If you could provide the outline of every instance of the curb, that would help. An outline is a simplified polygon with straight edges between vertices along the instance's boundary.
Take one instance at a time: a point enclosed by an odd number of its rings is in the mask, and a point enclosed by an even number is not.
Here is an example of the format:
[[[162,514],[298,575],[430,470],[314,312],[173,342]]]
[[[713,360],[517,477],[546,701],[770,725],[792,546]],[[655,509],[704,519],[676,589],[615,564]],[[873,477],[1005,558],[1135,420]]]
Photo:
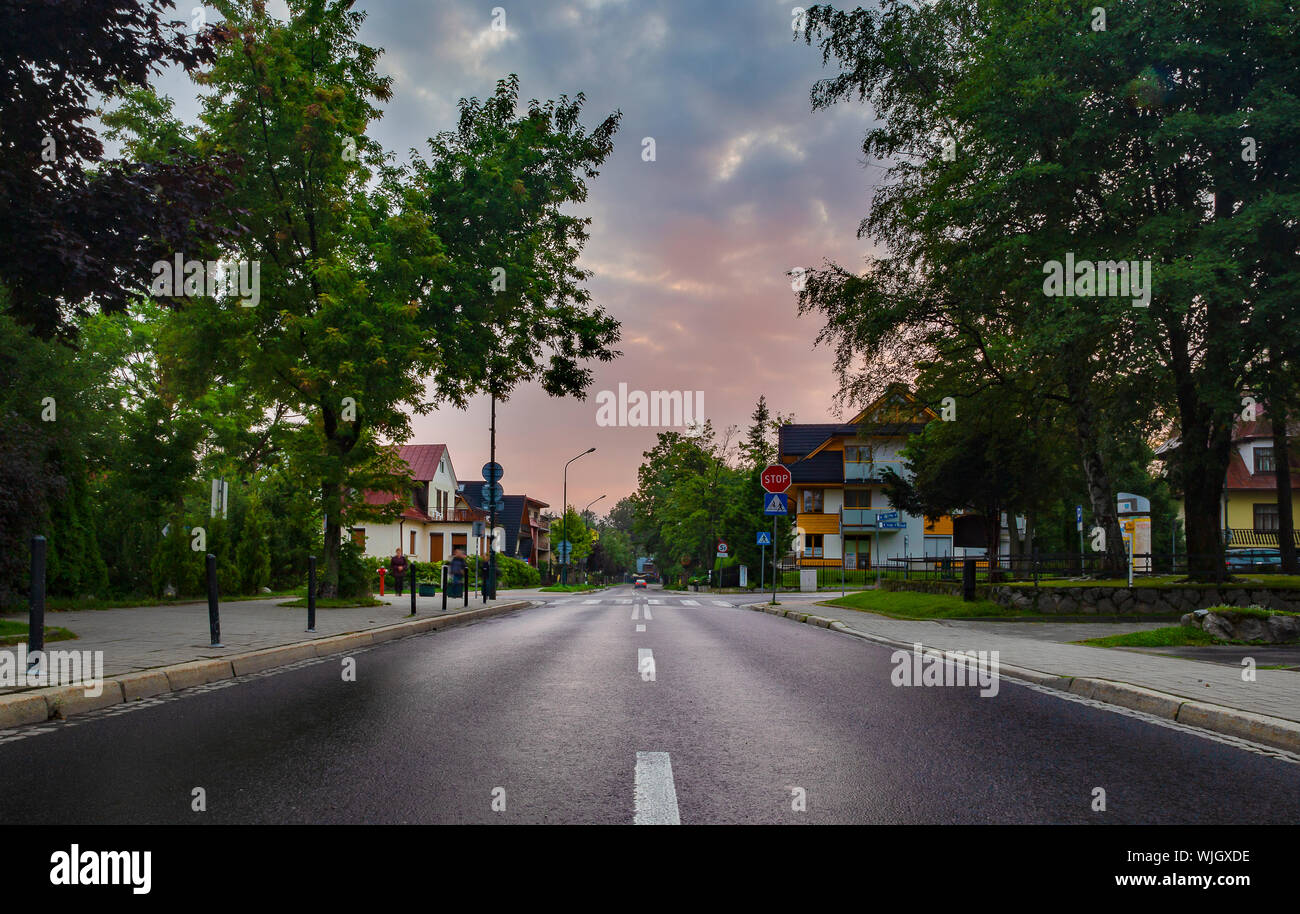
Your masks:
[[[445,616],[421,618],[374,628],[235,654],[222,658],[192,661],[118,675],[104,680],[101,695],[88,697],[82,685],[53,686],[0,696],[0,729],[48,721],[221,680],[237,678],[306,659],[348,652],[403,637],[449,628],[540,604],[534,601],[519,601],[500,605],[468,610]]]
[[[1117,681],[1053,674],[999,663],[1000,675],[1182,723],[1186,725],[1300,754],[1300,723],[1228,707],[1210,704]],[[831,620],[792,609],[788,610],[766,604],[752,604],[742,607],[837,631],[880,645],[911,650],[915,644],[858,631],[837,620]],[[964,654],[921,646],[923,653],[961,662],[967,659]]]

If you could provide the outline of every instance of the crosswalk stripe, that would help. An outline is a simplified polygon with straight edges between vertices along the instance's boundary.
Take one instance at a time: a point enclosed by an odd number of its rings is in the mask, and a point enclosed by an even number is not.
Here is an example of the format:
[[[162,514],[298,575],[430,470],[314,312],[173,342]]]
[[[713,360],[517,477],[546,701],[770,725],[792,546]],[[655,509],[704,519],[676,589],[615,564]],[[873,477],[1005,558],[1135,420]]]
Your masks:
[[[648,602],[652,605],[663,605],[664,601],[660,599],[650,599]]]
[[[732,605],[723,601],[712,601],[713,605],[718,606],[729,607]]]
[[[691,606],[696,606],[701,605],[697,601],[691,600],[683,600],[680,605]]]
[[[601,602],[599,599],[594,599],[590,600],[583,600],[584,605],[595,605]]]

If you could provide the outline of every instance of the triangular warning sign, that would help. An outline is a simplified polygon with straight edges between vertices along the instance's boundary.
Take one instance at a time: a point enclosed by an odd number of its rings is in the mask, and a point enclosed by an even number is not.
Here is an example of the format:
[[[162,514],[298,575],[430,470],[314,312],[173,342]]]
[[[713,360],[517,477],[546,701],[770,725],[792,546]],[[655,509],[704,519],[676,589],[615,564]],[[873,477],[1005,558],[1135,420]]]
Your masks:
[[[767,510],[770,511],[784,512],[785,508],[781,495],[773,493],[767,506]]]

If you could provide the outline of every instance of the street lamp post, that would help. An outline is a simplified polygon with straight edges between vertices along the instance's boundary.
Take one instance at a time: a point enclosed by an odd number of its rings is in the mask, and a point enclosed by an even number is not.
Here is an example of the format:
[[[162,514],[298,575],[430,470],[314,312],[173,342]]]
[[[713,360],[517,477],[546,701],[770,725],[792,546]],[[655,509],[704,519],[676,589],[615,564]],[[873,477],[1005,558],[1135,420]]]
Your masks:
[[[596,447],[592,447],[566,462],[564,466],[562,508],[561,517],[565,539],[561,540],[564,553],[563,560],[561,586],[567,585],[567,572],[569,564],[571,545],[568,540],[569,530],[565,521],[567,514],[567,469],[570,464],[583,456],[595,451]]]
[[[592,505],[606,497],[607,495],[603,494],[597,498],[592,500],[584,509],[582,513],[585,523],[585,515]],[[603,571],[602,573],[602,581],[603,579]]]

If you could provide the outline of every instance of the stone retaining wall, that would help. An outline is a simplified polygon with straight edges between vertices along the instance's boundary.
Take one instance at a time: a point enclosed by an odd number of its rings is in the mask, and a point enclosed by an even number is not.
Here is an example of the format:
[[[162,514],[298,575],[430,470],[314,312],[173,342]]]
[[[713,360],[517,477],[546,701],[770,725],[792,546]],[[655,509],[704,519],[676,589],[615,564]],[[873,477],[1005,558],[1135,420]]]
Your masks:
[[[1113,586],[1075,587],[976,585],[976,597],[993,601],[1008,608],[1027,609],[1047,614],[1154,615],[1180,616],[1188,612],[1220,605],[1254,606],[1300,613],[1300,589],[1253,587],[1218,587],[1214,585],[1155,588]],[[881,589],[888,590],[961,595],[961,583],[938,581],[881,581]]]

